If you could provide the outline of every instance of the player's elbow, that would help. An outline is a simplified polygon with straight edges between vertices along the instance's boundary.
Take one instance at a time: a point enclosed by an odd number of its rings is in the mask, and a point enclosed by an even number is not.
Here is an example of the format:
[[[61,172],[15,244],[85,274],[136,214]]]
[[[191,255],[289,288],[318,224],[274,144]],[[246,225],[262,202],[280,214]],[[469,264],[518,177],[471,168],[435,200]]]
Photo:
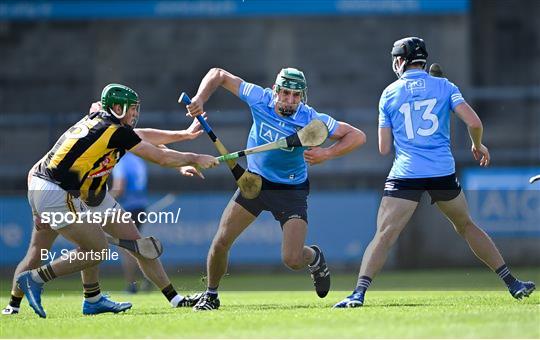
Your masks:
[[[355,142],[356,147],[359,147],[364,145],[367,141],[367,137],[365,133],[359,129],[355,129],[354,131],[355,139],[356,144]]]
[[[211,69],[210,70],[208,73],[209,74],[211,79],[216,79],[220,85],[221,84],[224,82],[225,76],[225,70],[222,69],[217,67],[215,67]]]
[[[339,134],[343,134],[342,138],[346,140],[351,146],[351,150],[359,147],[365,144],[367,139],[366,134],[361,130],[355,127],[345,123],[340,123],[340,130]]]

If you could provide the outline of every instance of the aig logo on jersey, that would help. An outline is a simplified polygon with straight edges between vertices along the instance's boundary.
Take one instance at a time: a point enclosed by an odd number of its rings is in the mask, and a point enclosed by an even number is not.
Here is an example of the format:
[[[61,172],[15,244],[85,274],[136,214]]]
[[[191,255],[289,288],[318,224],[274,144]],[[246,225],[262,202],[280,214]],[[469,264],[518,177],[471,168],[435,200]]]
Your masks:
[[[416,80],[411,80],[406,82],[406,89],[412,92],[416,90],[424,90],[425,88],[425,80],[423,79],[414,79]]]
[[[262,122],[260,126],[259,135],[260,138],[269,143],[277,141],[280,138],[286,137],[287,135],[286,133],[271,126],[263,122]],[[294,146],[289,148],[281,148],[280,150],[291,152],[294,150]]]

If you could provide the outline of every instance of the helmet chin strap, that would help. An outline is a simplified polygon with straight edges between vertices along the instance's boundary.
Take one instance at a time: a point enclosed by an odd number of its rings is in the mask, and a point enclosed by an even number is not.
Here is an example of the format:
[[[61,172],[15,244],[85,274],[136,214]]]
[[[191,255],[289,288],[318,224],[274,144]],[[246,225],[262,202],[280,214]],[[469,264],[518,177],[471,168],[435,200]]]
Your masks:
[[[393,60],[392,65],[393,70],[396,75],[398,78],[398,79],[403,75],[406,64],[406,62],[403,62],[398,68],[398,59],[396,56]],[[409,64],[412,64],[416,62],[424,62],[422,69],[425,70],[427,65],[425,62],[425,60],[419,60],[414,60]]]
[[[124,104],[123,106],[123,110],[122,115],[118,115],[110,106],[107,111],[115,117],[119,119],[123,118],[126,114],[127,110],[127,104]]]
[[[404,68],[406,63],[404,62],[399,66],[398,67],[399,57],[395,57],[393,60],[392,64],[392,68],[398,79],[402,76]]]

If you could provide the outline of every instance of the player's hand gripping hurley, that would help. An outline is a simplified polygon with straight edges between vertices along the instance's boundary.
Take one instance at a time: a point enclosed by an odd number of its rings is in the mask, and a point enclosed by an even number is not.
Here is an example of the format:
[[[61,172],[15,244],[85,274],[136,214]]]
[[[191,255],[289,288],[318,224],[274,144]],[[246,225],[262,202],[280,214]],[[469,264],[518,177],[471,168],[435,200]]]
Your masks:
[[[278,139],[277,141],[265,144],[255,147],[224,155],[217,158],[219,162],[229,161],[251,154],[267,151],[283,148],[294,147],[313,147],[321,145],[325,141],[328,136],[328,129],[325,123],[320,120],[312,120],[310,123],[292,135]]]
[[[236,181],[242,195],[243,196],[248,199],[254,199],[259,195],[262,185],[262,180],[260,176],[256,174],[247,171],[232,159],[226,162]],[[203,117],[199,116],[196,116],[201,125],[212,141],[220,154],[223,155],[229,154],[227,150],[220,140],[216,136],[212,129]],[[191,100],[185,92],[182,92],[179,98],[178,102],[188,106],[191,102]]]

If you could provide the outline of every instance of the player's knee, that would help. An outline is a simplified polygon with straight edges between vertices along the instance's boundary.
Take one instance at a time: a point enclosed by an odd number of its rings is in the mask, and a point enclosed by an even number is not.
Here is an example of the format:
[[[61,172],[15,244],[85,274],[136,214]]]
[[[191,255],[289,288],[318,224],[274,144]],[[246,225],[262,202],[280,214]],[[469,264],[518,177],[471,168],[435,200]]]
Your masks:
[[[118,235],[114,237],[122,239],[130,240],[134,240],[141,239],[142,237],[138,228],[133,220],[130,220],[129,223],[124,223],[120,224],[112,223],[107,225],[104,229],[104,231],[112,235]]]
[[[454,224],[454,228],[457,233],[462,236],[464,236],[466,228],[464,224]]]
[[[92,249],[96,252],[106,252],[108,249],[108,243],[106,239],[104,238],[102,239],[101,239],[92,246]]]
[[[129,227],[127,227],[122,235],[122,238],[132,240],[137,240],[142,238],[142,237],[134,222],[130,224],[129,223]]]
[[[302,256],[300,256],[289,254],[283,254],[282,259],[283,263],[289,268],[293,270],[299,270],[305,267],[304,262]]]
[[[457,223],[454,224],[454,227],[457,233],[462,236],[466,236],[464,235],[469,231],[474,228],[477,228],[473,221],[469,219],[467,220],[461,221]]]
[[[211,247],[211,251],[215,253],[221,253],[228,252],[232,244],[233,243],[223,238],[218,238],[213,240]]]
[[[392,246],[395,242],[399,236],[399,232],[396,231],[395,228],[389,227],[387,228],[386,228],[382,231],[377,231],[375,238],[377,244],[384,246],[388,248]]]

